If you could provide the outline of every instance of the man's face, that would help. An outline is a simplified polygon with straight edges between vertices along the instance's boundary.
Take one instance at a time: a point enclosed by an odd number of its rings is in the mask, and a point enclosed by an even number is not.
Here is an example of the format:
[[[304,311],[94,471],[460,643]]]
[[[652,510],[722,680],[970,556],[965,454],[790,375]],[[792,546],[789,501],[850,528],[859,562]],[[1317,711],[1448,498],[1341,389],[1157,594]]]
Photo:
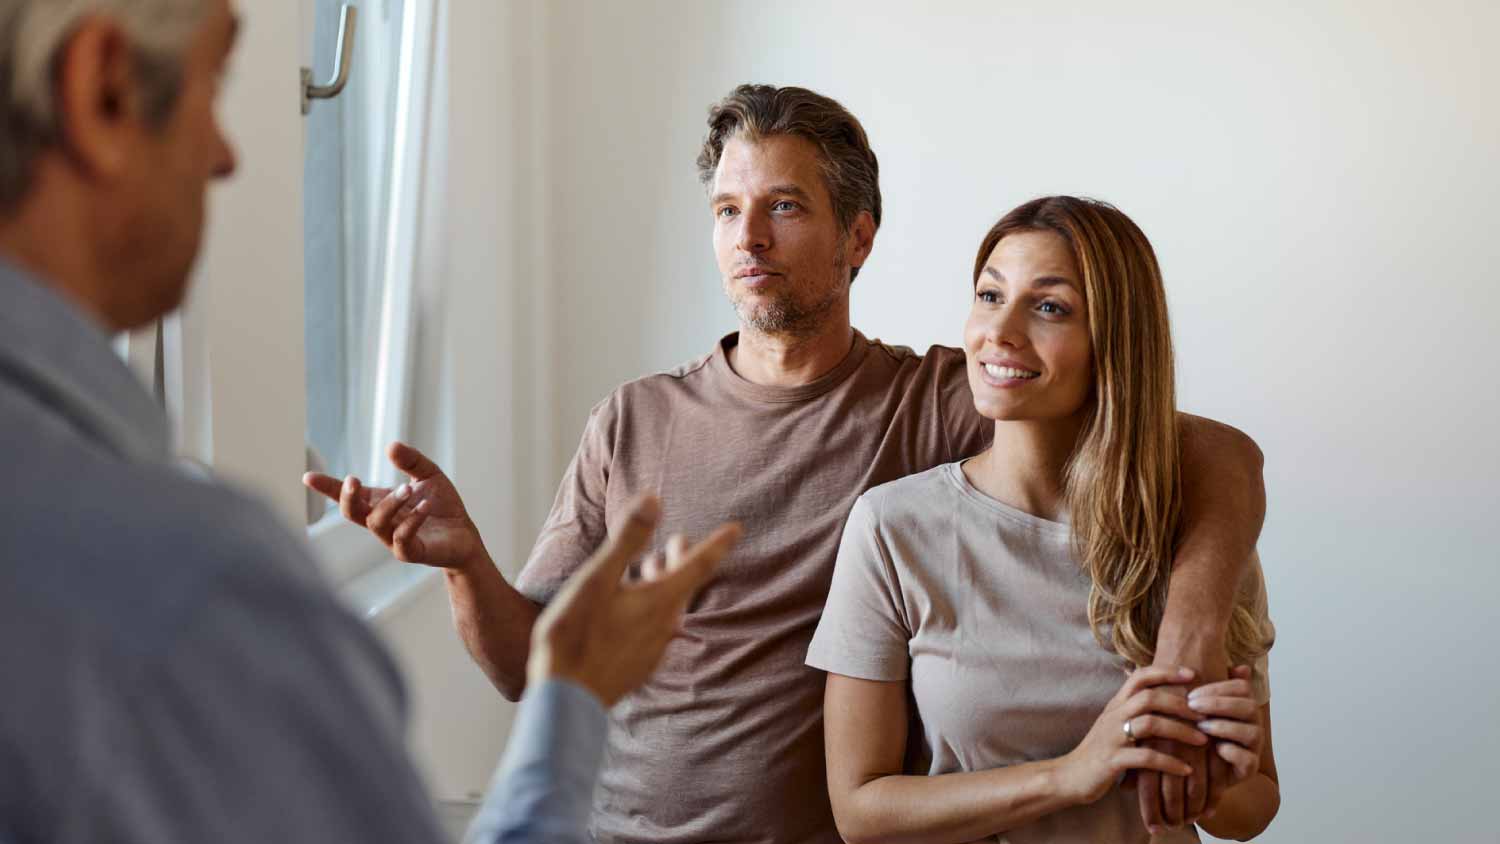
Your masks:
[[[817,332],[833,314],[846,313],[851,260],[863,260],[839,225],[825,181],[820,171],[817,146],[798,136],[777,135],[750,142],[738,136],[726,142],[710,192],[714,226],[714,246],[725,289],[743,327],[772,335],[806,336]]]
[[[164,126],[143,128],[133,149],[135,166],[119,193],[126,208],[123,218],[122,271],[131,277],[132,301],[121,303],[120,321],[140,325],[180,305],[201,243],[208,183],[232,174],[236,158],[217,120],[216,109],[221,84],[239,27],[228,0],[213,0],[183,59],[181,92]]]

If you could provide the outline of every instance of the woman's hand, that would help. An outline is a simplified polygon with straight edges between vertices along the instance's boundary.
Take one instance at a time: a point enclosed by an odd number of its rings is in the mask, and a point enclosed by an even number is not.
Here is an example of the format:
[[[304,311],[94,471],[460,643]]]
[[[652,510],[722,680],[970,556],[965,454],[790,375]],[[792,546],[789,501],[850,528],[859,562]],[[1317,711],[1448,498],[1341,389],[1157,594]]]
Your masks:
[[[1232,787],[1253,777],[1259,770],[1265,735],[1259,717],[1260,706],[1255,700],[1250,680],[1252,670],[1244,665],[1233,669],[1230,680],[1201,686],[1191,692],[1187,699],[1188,704],[1201,720],[1196,725],[1200,732],[1214,738],[1214,752],[1231,766],[1235,777],[1226,787]]]
[[[1203,716],[1188,705],[1188,698],[1159,687],[1184,684],[1193,680],[1193,672],[1185,667],[1151,666],[1135,670],[1105,708],[1081,743],[1060,760],[1061,789],[1077,803],[1084,805],[1097,801],[1130,770],[1150,770],[1181,776],[1189,775],[1192,768],[1171,755],[1136,745],[1136,741],[1148,738],[1165,738],[1197,746],[1207,745],[1209,738],[1189,724]],[[1219,696],[1202,700],[1214,700],[1217,712]]]

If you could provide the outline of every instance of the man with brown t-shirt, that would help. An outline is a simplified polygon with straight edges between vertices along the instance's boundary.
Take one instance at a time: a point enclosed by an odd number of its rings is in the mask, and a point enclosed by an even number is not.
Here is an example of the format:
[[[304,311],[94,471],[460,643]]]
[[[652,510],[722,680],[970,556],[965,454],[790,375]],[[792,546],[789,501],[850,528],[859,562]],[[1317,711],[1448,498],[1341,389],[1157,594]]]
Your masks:
[[[596,798],[592,833],[601,842],[838,842],[825,784],[821,720],[823,674],[803,664],[829,588],[840,531],[855,499],[868,488],[978,452],[987,445],[993,425],[973,411],[962,350],[934,346],[925,355],[868,339],[850,325],[850,286],[870,253],[881,215],[877,162],[859,122],[835,102],[803,89],[743,85],[713,109],[699,167],[714,218],[714,244],[725,288],[741,327],[694,362],[622,385],[595,407],[531,557],[514,588],[500,575],[445,475],[425,473],[393,494],[327,479],[316,485],[390,546],[399,559],[444,567],[457,625],[473,657],[508,699],[521,697],[531,624],[561,584],[605,538],[612,515],[636,494],[650,490],[663,497],[662,533],[699,537],[728,519],[743,523],[745,537],[692,605],[654,678],[615,707]],[[1185,523],[1157,658],[1196,668],[1202,677],[1224,676],[1222,630],[1264,514],[1259,451],[1242,433],[1196,418],[1184,425]],[[1144,787],[1143,812],[1165,812],[1167,823],[1191,821],[1202,811],[1212,780]],[[399,468],[407,468],[415,452],[402,446],[391,453]]]

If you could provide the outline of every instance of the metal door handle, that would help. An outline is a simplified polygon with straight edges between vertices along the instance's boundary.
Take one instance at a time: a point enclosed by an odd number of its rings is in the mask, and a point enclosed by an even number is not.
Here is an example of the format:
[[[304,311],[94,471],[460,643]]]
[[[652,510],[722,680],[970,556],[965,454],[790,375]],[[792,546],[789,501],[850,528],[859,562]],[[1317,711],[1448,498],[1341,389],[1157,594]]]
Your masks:
[[[327,84],[318,85],[313,82],[313,70],[304,66],[301,70],[302,92],[301,109],[303,115],[309,114],[313,99],[330,99],[340,94],[346,85],[350,74],[355,44],[354,38],[358,14],[357,7],[346,4],[341,7],[341,12],[337,50],[335,58],[335,76]]]

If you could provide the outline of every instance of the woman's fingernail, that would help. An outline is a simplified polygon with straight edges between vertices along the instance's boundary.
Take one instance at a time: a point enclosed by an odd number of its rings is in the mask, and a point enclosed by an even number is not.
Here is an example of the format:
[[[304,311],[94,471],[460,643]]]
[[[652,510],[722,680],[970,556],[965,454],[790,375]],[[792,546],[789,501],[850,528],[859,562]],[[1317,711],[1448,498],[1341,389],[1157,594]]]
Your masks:
[[[1188,706],[1193,709],[1200,711],[1208,707],[1208,699],[1204,697],[1199,697],[1195,698],[1190,695],[1188,702]]]
[[[409,485],[403,484],[396,490],[396,499],[404,501],[409,496],[411,491]]]

